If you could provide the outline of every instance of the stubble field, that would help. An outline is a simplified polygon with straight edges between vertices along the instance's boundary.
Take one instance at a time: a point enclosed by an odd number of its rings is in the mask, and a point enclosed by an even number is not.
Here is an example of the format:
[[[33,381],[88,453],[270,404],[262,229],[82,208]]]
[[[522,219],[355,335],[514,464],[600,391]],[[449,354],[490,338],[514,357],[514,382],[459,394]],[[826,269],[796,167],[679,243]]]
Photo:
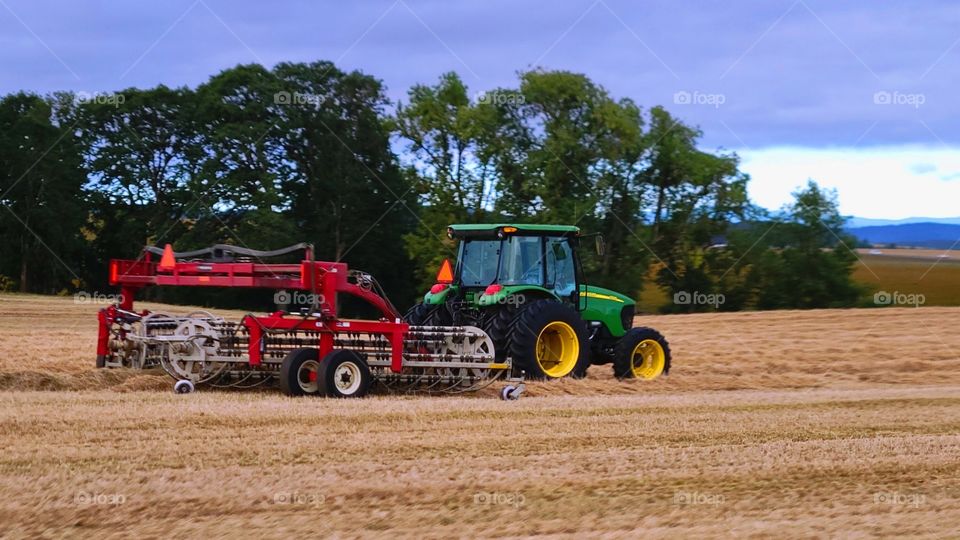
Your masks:
[[[434,537],[518,536],[579,537],[677,536],[951,536],[960,526],[960,308],[903,308],[697,315],[639,318],[637,323],[659,327],[670,340],[676,362],[670,375],[653,382],[617,382],[604,367],[592,367],[587,380],[532,384],[522,401],[505,404],[486,392],[472,397],[376,397],[357,401],[285,398],[276,392],[200,392],[187,396],[174,396],[164,375],[93,370],[96,305],[38,296],[0,294],[0,535],[14,537],[58,536],[280,536],[303,535]]]

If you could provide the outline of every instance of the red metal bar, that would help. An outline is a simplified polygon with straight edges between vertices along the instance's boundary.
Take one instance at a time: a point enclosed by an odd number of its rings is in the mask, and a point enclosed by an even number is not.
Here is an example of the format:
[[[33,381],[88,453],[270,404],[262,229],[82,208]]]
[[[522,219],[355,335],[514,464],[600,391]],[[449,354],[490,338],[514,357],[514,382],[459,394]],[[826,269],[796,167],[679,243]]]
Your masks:
[[[97,356],[106,356],[109,352],[108,344],[109,338],[109,327],[112,323],[113,315],[116,309],[112,306],[102,309],[98,313],[98,321],[99,325],[97,343]]]
[[[261,348],[263,344],[263,333],[260,326],[254,321],[252,321],[253,317],[249,316],[245,316],[241,321],[247,328],[249,333],[248,350],[248,361],[251,366],[260,366],[262,362]]]
[[[321,360],[334,350],[334,342],[335,336],[333,333],[325,332],[320,334],[318,347],[319,357]]]
[[[127,285],[121,286],[121,301],[119,305],[121,309],[128,310],[128,311],[133,309],[133,305],[135,294],[140,287],[133,286]]]

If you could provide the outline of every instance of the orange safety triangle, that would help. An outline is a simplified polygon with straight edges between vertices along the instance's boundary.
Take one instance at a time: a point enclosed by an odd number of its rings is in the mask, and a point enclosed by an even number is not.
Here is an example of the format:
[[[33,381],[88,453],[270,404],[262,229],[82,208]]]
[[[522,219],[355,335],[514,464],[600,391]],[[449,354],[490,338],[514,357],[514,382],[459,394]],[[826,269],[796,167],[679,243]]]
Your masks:
[[[176,262],[173,250],[171,244],[167,243],[165,247],[161,260],[159,264],[159,269],[166,270],[171,270],[175,268]]]
[[[445,259],[442,264],[440,269],[437,275],[436,281],[437,283],[448,284],[453,283],[453,277],[454,279],[452,268],[449,259]]]

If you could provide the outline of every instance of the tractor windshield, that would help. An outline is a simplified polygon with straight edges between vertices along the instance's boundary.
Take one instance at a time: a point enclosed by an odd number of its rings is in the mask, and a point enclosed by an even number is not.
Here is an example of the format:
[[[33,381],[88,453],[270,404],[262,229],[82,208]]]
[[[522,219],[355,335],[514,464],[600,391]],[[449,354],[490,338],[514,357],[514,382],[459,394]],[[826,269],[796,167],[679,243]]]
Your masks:
[[[568,239],[560,237],[511,236],[501,240],[484,240],[464,239],[461,243],[457,269],[460,283],[465,287],[486,287],[495,283],[503,285],[532,285],[553,289],[559,296],[568,297],[576,288],[577,281],[573,251]]]
[[[542,286],[544,282],[543,263],[542,238],[538,237],[511,236],[504,241],[502,259],[497,283],[504,285],[533,285]]]
[[[464,287],[485,287],[494,283],[505,285],[525,284],[542,286],[544,280],[542,242],[540,237],[518,237],[502,240],[464,240],[461,245],[460,255],[458,260],[460,281]]]

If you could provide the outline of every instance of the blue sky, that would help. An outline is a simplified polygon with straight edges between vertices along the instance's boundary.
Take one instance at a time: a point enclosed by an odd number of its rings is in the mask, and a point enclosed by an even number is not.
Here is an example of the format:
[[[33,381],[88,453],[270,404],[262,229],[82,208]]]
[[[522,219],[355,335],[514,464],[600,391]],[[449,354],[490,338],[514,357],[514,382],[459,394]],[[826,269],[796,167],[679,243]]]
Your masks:
[[[457,70],[475,92],[516,83],[516,72],[534,67],[582,71],[617,95],[631,98],[644,107],[660,104],[704,130],[703,148],[734,150],[743,157],[743,169],[752,175],[751,195],[759,204],[774,208],[788,201],[790,192],[809,178],[838,189],[843,212],[865,217],[958,216],[960,195],[960,108],[955,83],[960,63],[960,5],[945,1],[916,3],[877,1],[854,3],[807,0],[710,2],[589,0],[561,2],[482,1],[474,2],[395,0],[359,2],[272,2],[205,0],[64,2],[0,0],[0,92],[70,90],[105,93],[131,86],[197,85],[217,71],[240,63],[332,60],[345,69],[358,69],[384,79],[392,99],[401,100],[412,83],[433,82],[442,71]]]

